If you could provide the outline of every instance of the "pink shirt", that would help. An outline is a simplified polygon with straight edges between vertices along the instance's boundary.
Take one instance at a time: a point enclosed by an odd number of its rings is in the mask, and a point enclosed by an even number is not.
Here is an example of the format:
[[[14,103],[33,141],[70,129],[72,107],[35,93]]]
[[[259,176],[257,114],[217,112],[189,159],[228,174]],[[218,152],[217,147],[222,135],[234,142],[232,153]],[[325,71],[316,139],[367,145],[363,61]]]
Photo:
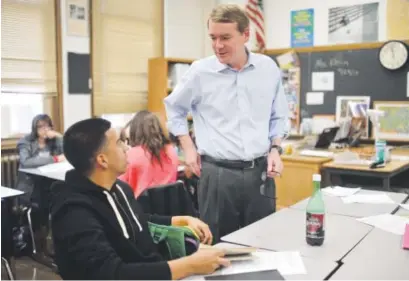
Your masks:
[[[132,187],[135,197],[137,197],[146,189],[153,186],[171,183],[175,182],[177,179],[177,171],[179,163],[178,156],[173,146],[168,144],[161,152],[161,159],[162,167],[156,159],[152,162],[151,159],[151,154],[141,146],[134,147],[128,150],[127,154],[128,164],[126,172],[118,178],[128,183]]]

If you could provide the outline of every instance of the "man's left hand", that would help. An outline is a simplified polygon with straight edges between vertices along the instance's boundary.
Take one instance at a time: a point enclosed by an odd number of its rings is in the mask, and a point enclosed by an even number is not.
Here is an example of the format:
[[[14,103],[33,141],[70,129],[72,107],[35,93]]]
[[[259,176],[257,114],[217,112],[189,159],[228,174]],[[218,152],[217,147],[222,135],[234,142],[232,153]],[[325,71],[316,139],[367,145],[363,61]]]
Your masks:
[[[280,156],[278,151],[276,149],[272,149],[268,155],[267,160],[267,175],[268,177],[272,177],[281,176],[283,169],[283,164]]]
[[[178,216],[172,218],[172,225],[179,226],[187,226],[193,230],[199,237],[201,243],[207,244],[211,245],[213,238],[212,234],[210,230],[209,226],[202,221],[196,218],[189,216]]]

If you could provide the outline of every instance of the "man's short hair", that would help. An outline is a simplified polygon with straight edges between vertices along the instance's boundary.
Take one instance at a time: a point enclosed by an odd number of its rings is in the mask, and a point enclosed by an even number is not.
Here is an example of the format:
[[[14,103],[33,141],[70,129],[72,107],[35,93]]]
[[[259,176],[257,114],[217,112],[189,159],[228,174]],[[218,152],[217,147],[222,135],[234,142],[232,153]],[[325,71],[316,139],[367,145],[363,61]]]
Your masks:
[[[106,143],[106,137],[105,133],[111,128],[111,123],[105,119],[97,118],[90,118],[78,122],[72,125],[65,133],[63,139],[63,147],[65,156],[69,163],[79,172],[85,175],[90,173],[94,167],[95,162],[94,159],[96,155]]]
[[[213,9],[211,13],[209,18],[212,22],[221,23],[237,23],[237,28],[240,33],[244,33],[245,29],[249,27],[249,20],[244,10],[240,6],[233,4],[220,4]]]

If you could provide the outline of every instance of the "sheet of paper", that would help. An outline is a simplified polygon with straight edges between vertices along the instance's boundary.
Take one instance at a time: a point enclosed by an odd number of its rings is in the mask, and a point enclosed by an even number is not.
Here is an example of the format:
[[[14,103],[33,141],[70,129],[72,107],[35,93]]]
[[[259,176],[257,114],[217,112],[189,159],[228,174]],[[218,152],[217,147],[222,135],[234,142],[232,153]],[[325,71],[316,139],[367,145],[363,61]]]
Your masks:
[[[380,229],[399,235],[403,235],[404,233],[405,227],[409,222],[409,218],[407,218],[400,216],[389,214],[383,214],[381,215],[372,216],[356,219],[359,221],[373,226]]]
[[[356,203],[377,204],[396,204],[389,196],[384,193],[379,193],[381,194],[356,194],[342,198],[342,200],[345,204]]]
[[[62,173],[70,170],[74,168],[73,167],[69,162],[65,161],[62,162],[56,163],[55,163],[42,166],[38,168],[42,173]]]
[[[334,152],[327,151],[311,150],[305,149],[300,151],[300,155],[305,156],[321,157],[326,158],[330,158],[334,156]]]
[[[312,75],[312,90],[315,91],[334,91],[334,72],[313,72]]]
[[[1,186],[0,189],[0,194],[1,198],[3,198],[15,196],[25,193],[19,190],[14,189]]]
[[[237,261],[233,261],[230,267],[224,268],[218,273],[224,275],[267,270],[272,270],[276,269],[283,275],[306,274],[306,270],[303,261],[299,252],[279,252],[259,251],[252,254],[253,259],[249,260]]]
[[[306,104],[309,105],[322,105],[324,102],[324,93],[322,92],[307,92],[306,95]]]
[[[321,190],[326,194],[326,195],[340,197],[351,196],[360,191],[362,189],[360,188],[348,188],[339,186],[336,186],[332,187],[327,187]]]
[[[391,155],[391,160],[402,161],[409,161],[409,156],[405,155]]]
[[[404,209],[409,210],[409,203],[405,204],[400,204],[398,205]]]

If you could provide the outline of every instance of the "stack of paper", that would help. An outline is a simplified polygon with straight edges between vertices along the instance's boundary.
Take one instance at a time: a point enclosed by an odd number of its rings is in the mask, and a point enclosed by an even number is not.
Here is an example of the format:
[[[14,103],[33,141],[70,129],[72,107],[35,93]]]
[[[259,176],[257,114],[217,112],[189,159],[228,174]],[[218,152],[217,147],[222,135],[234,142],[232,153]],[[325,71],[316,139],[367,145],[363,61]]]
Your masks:
[[[353,195],[361,190],[361,188],[348,188],[339,186],[336,186],[332,187],[328,187],[321,190],[326,194],[326,195],[340,197],[350,196]]]
[[[409,161],[409,156],[405,155],[391,155],[391,160],[402,161]]]
[[[409,218],[406,218],[401,216],[389,214],[383,214],[381,215],[372,216],[356,219],[359,221],[373,226],[383,230],[386,231],[399,235],[403,235],[405,230],[406,224],[408,224],[409,222]]]
[[[378,204],[396,204],[389,196],[384,193],[379,193],[381,194],[356,194],[342,198],[342,201],[347,204],[354,203]]]
[[[222,268],[219,274],[223,275],[234,274],[267,270],[272,270],[276,269],[283,275],[306,274],[306,270],[303,261],[299,252],[279,252],[261,251],[257,251],[252,254],[252,259],[245,260],[241,261],[233,261],[230,267]]]
[[[305,149],[305,150],[300,151],[300,155],[305,156],[320,157],[327,158],[331,158],[335,155],[333,154],[335,153],[327,151],[313,150],[309,150]]]

